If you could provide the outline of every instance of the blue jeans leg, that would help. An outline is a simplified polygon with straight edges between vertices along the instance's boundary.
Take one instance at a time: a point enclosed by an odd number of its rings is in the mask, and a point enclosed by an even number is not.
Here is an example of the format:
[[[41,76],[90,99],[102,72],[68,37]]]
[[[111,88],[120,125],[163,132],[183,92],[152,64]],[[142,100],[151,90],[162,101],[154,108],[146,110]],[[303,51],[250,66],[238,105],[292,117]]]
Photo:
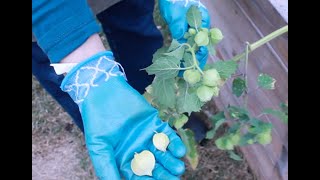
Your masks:
[[[163,38],[160,32],[154,23],[153,18],[154,0],[125,0],[118,3],[97,15],[97,17],[102,24],[103,29],[107,37],[110,46],[116,59],[124,68],[130,85],[142,94],[147,86],[152,83],[154,77],[149,75],[142,69],[148,66],[152,63],[152,56],[155,51],[163,45]]]
[[[53,67],[50,66],[50,62],[47,56],[37,44],[33,42],[32,45],[32,71],[33,75],[37,78],[40,83],[44,88],[64,109],[72,118],[76,125],[83,131],[83,125],[81,116],[77,105],[71,98],[68,93],[64,92],[60,89],[60,85],[64,77],[63,75],[57,75],[54,70]]]

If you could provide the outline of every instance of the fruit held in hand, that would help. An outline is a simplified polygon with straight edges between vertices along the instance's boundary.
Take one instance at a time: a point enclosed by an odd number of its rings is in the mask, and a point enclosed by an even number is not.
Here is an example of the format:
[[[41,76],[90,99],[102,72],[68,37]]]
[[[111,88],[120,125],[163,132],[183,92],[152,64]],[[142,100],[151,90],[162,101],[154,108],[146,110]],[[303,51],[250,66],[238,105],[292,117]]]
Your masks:
[[[153,143],[156,148],[161,151],[166,152],[167,146],[169,145],[170,141],[167,135],[163,133],[156,133],[153,137]]]
[[[209,44],[209,42],[208,33],[204,31],[201,31],[197,33],[194,39],[197,45],[200,46],[205,46]]]
[[[210,69],[205,71],[204,70],[203,80],[203,84],[209,86],[213,87],[218,86],[219,86],[221,78],[217,70],[215,69]]]
[[[210,37],[213,44],[217,44],[218,43],[223,39],[223,35],[221,31],[217,28],[214,28],[210,29]]]
[[[201,86],[197,89],[197,95],[199,99],[203,102],[206,102],[211,100],[214,94],[213,89],[213,88],[203,85]]]
[[[155,158],[153,154],[149,151],[147,150],[145,150],[140,153],[136,153],[134,156],[134,157],[131,162],[131,168],[135,175],[139,176],[143,176],[147,175],[148,176],[152,176],[152,172],[155,166]]]
[[[185,81],[186,81],[190,84],[192,85],[200,81],[201,79],[201,75],[199,71],[195,70],[186,70],[183,75]]]

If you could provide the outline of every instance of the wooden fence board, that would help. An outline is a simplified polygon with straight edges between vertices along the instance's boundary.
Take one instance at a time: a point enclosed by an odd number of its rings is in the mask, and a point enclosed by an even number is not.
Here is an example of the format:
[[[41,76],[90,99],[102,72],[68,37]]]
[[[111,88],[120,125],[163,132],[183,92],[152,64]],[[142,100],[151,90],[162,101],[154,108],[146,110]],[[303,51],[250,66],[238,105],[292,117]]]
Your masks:
[[[251,43],[256,41],[275,30],[286,25],[286,22],[269,1],[263,0],[202,0],[209,10],[211,18],[212,25],[221,29],[225,36],[224,40],[217,46],[217,57],[210,57],[208,61],[212,62],[221,59],[227,60],[244,50],[246,41]],[[249,82],[249,91],[252,90],[250,94],[248,106],[252,113],[257,117],[263,108],[270,108],[279,109],[279,104],[288,100],[288,33],[275,39],[266,45],[256,50],[250,54],[248,78]],[[271,116],[262,116],[262,120],[274,123],[272,144],[265,146],[257,145],[241,148],[242,152],[259,179],[264,180],[281,180],[288,179],[287,170],[288,172],[288,127],[277,119]],[[220,109],[230,104],[237,105],[241,104],[242,100],[231,95],[231,82],[228,82],[221,90],[220,97],[215,99],[216,104]],[[275,90],[254,90],[257,87],[256,78],[261,73],[267,73],[273,76],[277,81]],[[243,62],[240,66],[242,70],[237,73],[243,73]]]

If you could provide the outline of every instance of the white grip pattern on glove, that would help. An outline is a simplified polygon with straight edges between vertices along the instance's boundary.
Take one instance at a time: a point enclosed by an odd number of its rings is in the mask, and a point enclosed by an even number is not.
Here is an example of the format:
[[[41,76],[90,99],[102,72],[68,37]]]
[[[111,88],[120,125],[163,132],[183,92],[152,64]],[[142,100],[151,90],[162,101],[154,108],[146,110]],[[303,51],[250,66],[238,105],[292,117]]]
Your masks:
[[[91,61],[82,67],[80,67],[75,73],[74,71],[68,81],[64,87],[62,87],[63,91],[68,92],[73,99],[77,104],[81,103],[88,94],[92,86],[93,87],[97,87],[98,85],[96,82],[99,78],[100,82],[102,77],[104,82],[108,81],[110,77],[117,76],[125,76],[124,70],[122,66],[117,62],[105,56],[103,56],[96,60]],[[122,72],[119,70],[119,66],[121,68]]]
[[[198,4],[198,7],[204,7],[205,9],[205,6],[199,1],[201,0],[166,0],[172,3],[173,4],[177,2],[184,2],[185,4],[184,5],[186,8],[189,4],[190,3],[194,4]]]

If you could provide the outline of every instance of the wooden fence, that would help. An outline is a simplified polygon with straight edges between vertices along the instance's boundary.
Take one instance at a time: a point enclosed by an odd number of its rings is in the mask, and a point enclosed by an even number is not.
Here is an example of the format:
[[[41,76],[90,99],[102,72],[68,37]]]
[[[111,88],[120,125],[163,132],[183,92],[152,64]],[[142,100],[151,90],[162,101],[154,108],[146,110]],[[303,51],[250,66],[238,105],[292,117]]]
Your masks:
[[[225,35],[224,39],[217,48],[217,55],[219,59],[229,59],[244,50],[246,41],[253,42],[277,29],[287,25],[286,19],[281,15],[269,0],[202,0],[209,10],[211,18],[212,25],[221,29]],[[277,81],[275,90],[257,90],[250,92],[248,105],[252,113],[257,116],[263,108],[272,108],[279,109],[279,104],[288,100],[288,33],[259,48],[249,55],[248,77],[250,89],[256,89],[256,78],[260,72],[267,73],[272,75]],[[277,119],[267,116],[261,116],[263,120],[273,123],[274,127],[272,144],[266,146],[256,145],[240,148],[254,172],[260,180],[281,180],[288,179],[288,127]],[[229,104],[237,105],[242,101],[232,95],[230,81],[221,91],[221,96],[215,100],[219,109]],[[216,61],[211,56],[210,61]]]

